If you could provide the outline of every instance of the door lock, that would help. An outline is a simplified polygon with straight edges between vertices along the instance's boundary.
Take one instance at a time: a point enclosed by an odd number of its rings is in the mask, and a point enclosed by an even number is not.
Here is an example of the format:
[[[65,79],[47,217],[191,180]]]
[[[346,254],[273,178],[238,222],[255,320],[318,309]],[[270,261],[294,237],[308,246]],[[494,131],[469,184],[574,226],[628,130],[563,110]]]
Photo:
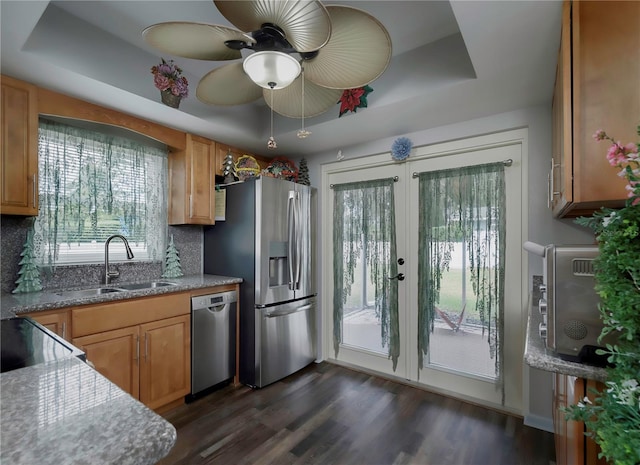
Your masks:
[[[405,262],[403,258],[399,258],[397,261],[397,262],[399,265],[403,265]]]

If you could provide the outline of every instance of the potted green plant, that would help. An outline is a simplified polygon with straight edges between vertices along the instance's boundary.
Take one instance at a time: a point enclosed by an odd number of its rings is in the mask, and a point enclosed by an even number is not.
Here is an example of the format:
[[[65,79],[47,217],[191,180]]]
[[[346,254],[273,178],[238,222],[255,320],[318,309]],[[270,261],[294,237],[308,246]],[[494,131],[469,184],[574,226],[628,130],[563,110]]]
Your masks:
[[[593,228],[598,242],[599,255],[595,263],[596,290],[601,298],[600,310],[604,325],[602,336],[614,332],[618,334],[617,343],[600,350],[612,365],[607,367],[605,389],[601,392],[594,392],[593,402],[587,398],[566,410],[568,420],[585,421],[587,433],[601,448],[600,456],[617,465],[635,465],[640,463],[640,160],[638,156],[639,144],[630,143],[623,146],[601,130],[594,134],[595,139],[601,141],[608,140],[612,143],[606,155],[611,165],[621,168],[619,175],[628,181],[627,188],[629,195],[624,208],[616,210],[603,209],[589,218],[579,218],[577,223]]]

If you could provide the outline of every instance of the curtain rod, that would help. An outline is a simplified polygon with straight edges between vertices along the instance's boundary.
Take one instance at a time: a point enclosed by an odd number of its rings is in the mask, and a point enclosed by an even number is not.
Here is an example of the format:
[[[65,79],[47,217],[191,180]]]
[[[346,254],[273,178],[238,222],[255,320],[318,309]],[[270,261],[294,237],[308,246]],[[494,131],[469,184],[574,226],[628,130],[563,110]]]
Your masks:
[[[513,160],[511,159],[505,159],[507,160],[503,160],[501,163],[505,166],[508,167],[512,166],[513,162]],[[413,178],[415,178],[419,177],[419,174],[421,173],[415,172],[412,175]],[[501,162],[496,162],[496,163],[500,163]]]
[[[389,178],[391,179],[395,182],[398,182],[399,181],[399,177],[397,176],[392,177],[394,178]],[[331,184],[328,186],[332,189],[334,188],[335,184]]]

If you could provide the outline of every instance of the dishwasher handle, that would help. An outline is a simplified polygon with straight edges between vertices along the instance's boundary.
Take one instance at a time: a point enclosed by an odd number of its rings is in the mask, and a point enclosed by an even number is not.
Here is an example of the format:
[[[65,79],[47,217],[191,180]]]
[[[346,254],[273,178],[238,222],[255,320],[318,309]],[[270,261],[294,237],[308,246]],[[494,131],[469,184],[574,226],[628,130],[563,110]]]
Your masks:
[[[230,304],[226,303],[224,304],[210,306],[200,309],[201,310],[206,310],[210,313],[219,313],[225,310],[226,309],[230,308]]]
[[[286,310],[269,312],[265,314],[265,318],[273,318],[292,314],[301,312],[306,311],[312,308],[313,304],[305,305],[291,309]]]

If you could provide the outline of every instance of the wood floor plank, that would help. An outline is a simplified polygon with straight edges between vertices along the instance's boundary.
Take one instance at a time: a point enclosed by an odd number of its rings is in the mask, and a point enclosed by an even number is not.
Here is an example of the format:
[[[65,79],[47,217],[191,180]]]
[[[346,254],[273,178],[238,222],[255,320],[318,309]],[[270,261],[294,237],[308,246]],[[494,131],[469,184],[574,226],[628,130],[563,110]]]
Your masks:
[[[178,435],[177,443],[160,465],[242,465],[488,465],[548,465],[555,460],[553,434],[525,426],[521,419],[410,386],[327,363],[312,365],[285,379],[259,390],[243,387],[227,386],[192,403],[181,406],[163,415],[176,427]]]

